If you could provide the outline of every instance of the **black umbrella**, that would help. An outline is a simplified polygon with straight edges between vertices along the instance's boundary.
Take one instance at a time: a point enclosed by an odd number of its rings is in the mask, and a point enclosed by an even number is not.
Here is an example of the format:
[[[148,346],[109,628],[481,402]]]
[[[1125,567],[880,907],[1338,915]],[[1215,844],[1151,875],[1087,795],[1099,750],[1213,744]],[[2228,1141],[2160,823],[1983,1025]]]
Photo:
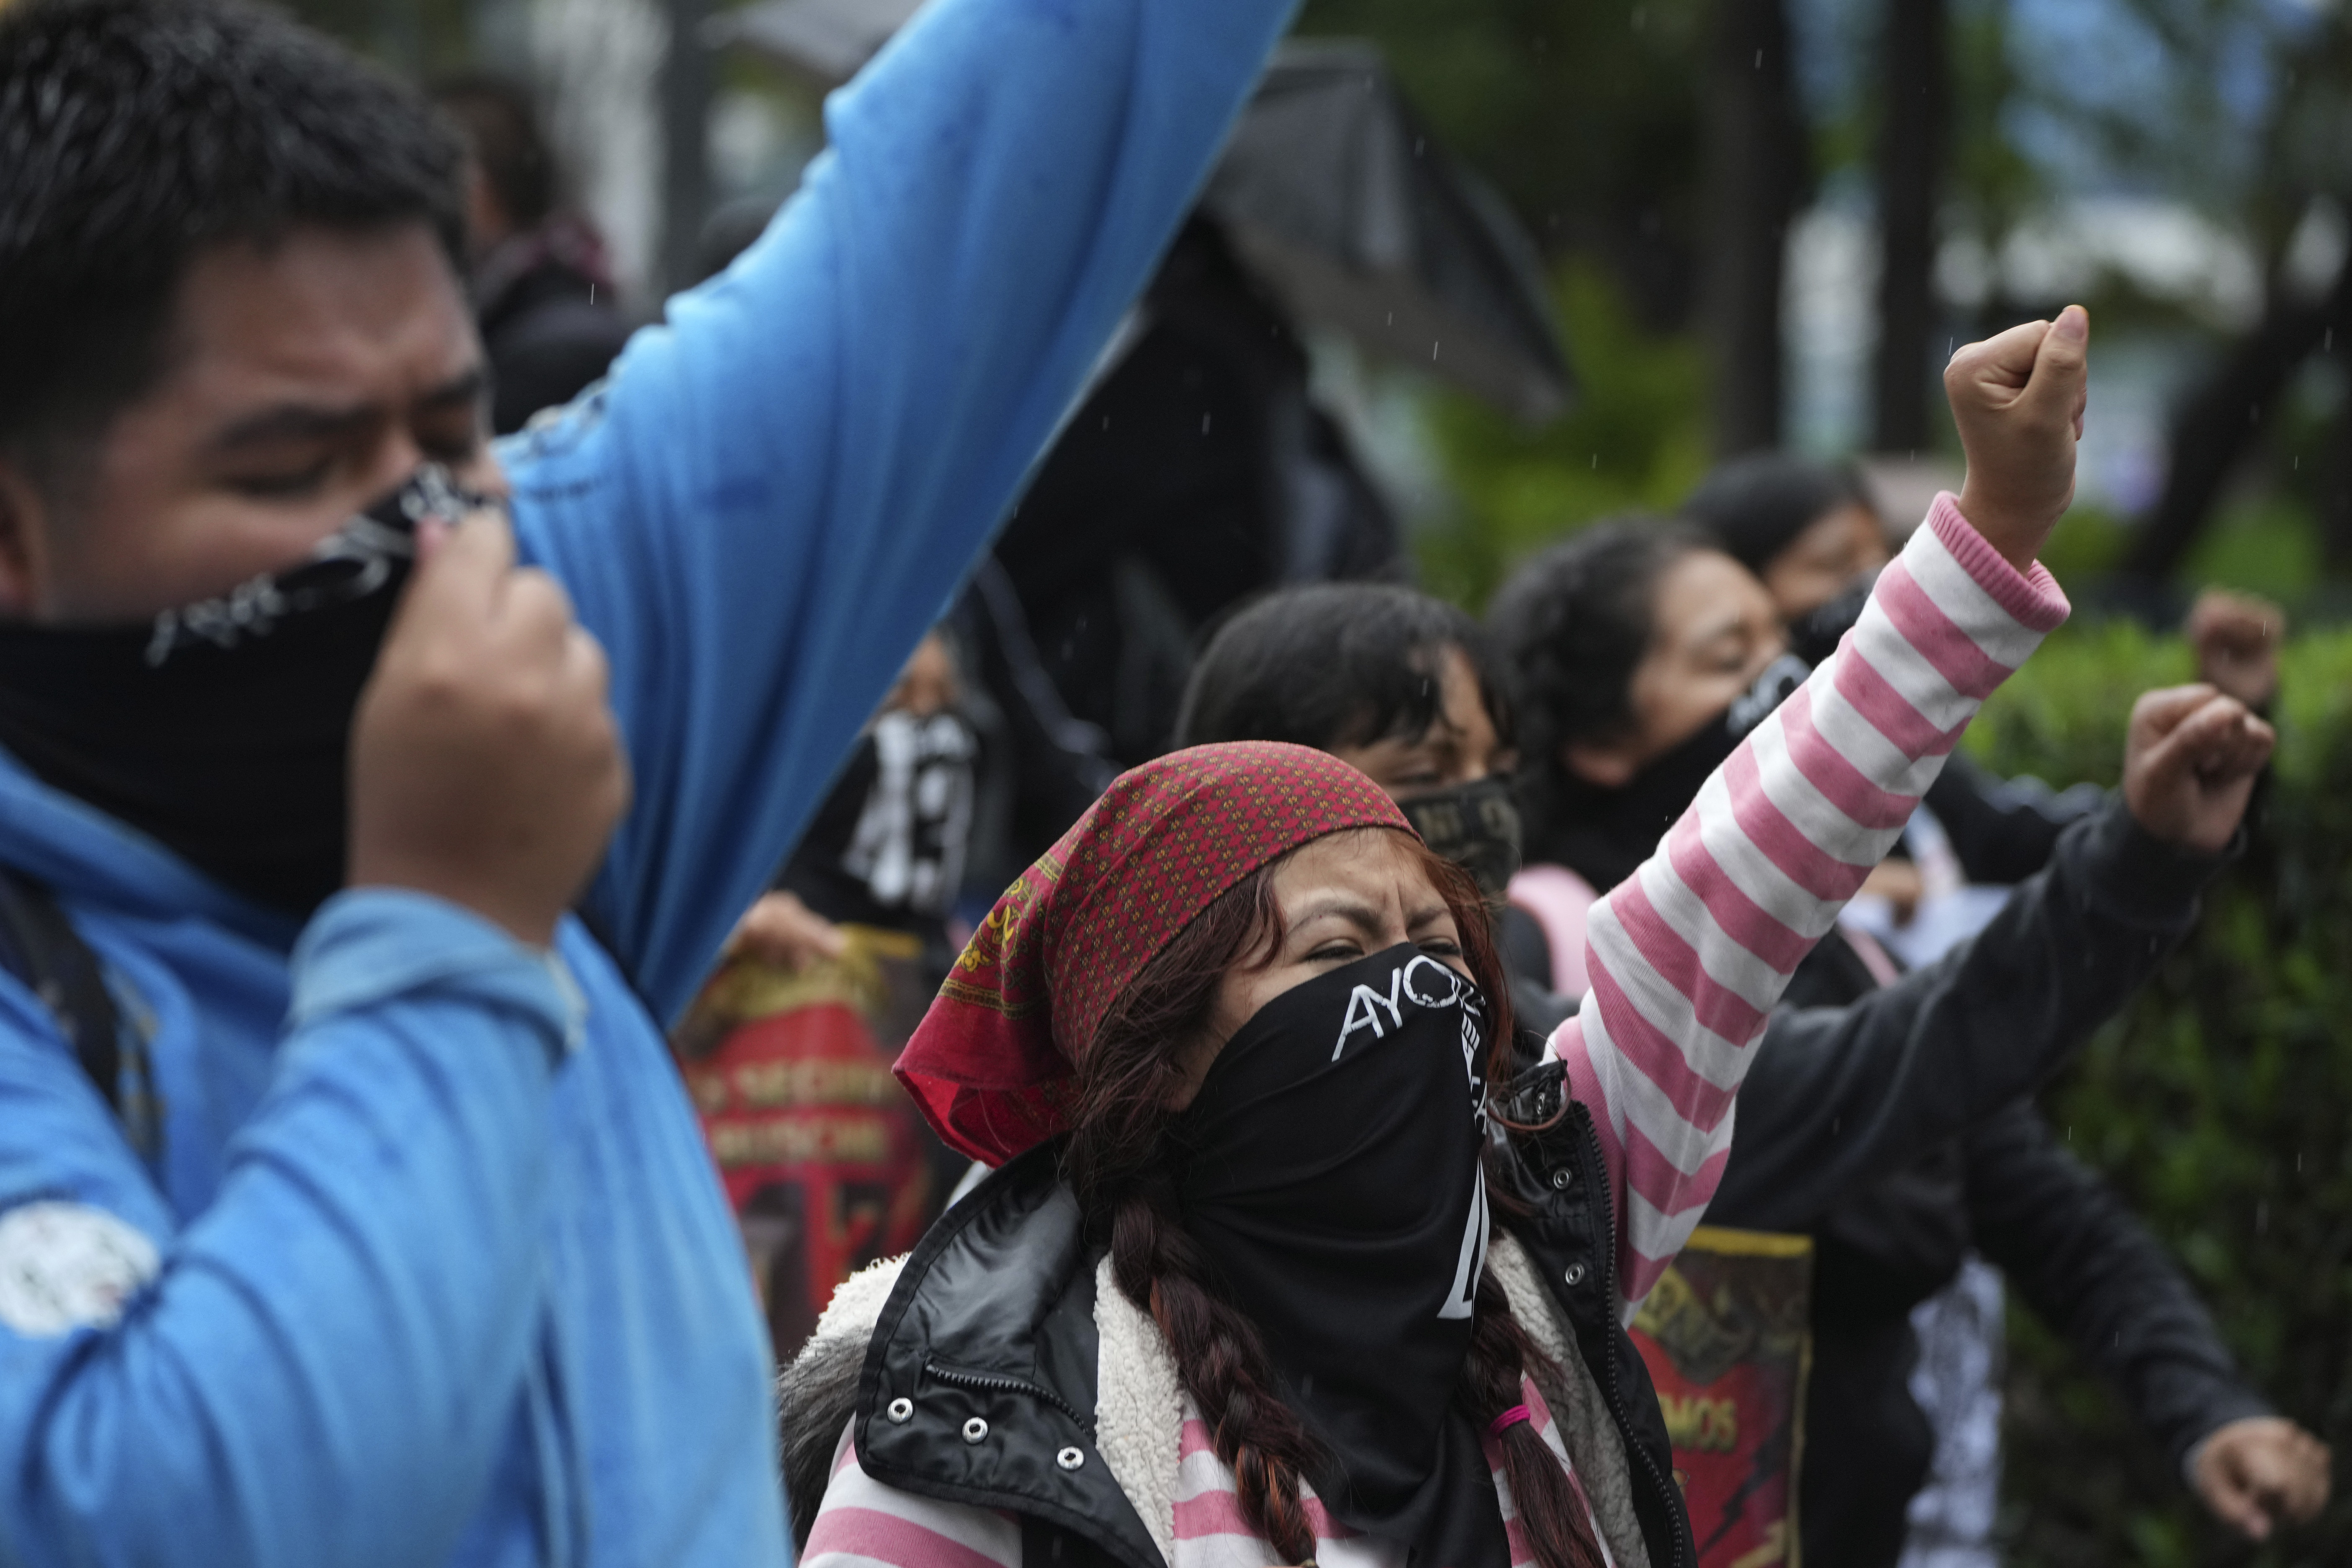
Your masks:
[[[1299,324],[1336,329],[1370,351],[1420,366],[1532,423],[1549,419],[1564,406],[1573,384],[1547,304],[1540,265],[1524,230],[1483,182],[1453,162],[1412,113],[1375,46],[1356,40],[1297,40],[1279,49],[1213,174],[1201,208],[1225,231],[1237,257]],[[767,0],[727,16],[723,36],[832,82],[852,75],[917,7],[916,0]]]
[[[1276,55],[1212,176],[1202,205],[1224,227],[1240,258],[1301,322],[1338,329],[1374,352],[1413,363],[1531,422],[1546,420],[1563,408],[1573,384],[1554,329],[1534,247],[1511,215],[1486,185],[1450,159],[1405,103],[1376,47],[1354,40],[1292,41]]]

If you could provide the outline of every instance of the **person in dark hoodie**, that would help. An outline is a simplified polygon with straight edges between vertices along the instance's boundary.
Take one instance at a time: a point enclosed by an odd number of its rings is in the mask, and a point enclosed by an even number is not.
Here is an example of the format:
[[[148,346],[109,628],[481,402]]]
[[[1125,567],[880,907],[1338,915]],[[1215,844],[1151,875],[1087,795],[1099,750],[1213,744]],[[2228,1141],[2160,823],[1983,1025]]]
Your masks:
[[[1930,1450],[1930,1433],[1906,1384],[1914,1355],[1910,1310],[1952,1278],[1970,1244],[2001,1267],[2022,1299],[2116,1382],[2140,1422],[2217,1515],[2254,1538],[2317,1511],[2328,1491],[2326,1450],[2247,1389],[2184,1279],[2111,1191],[2064,1150],[2032,1106],[2029,1091],[2145,977],[2193,920],[2197,891],[2225,859],[2271,743],[2268,729],[2234,700],[2201,686],[2149,693],[2134,709],[2121,796],[2063,832],[2048,869],[2028,880],[1975,941],[1907,976],[1849,932],[1833,931],[1794,976],[1749,1086],[1713,1218],[1742,1228],[1811,1234],[1816,1243],[1815,1334],[1800,1519],[1808,1563],[1874,1568],[1896,1562]],[[1600,527],[1530,560],[1499,593],[1488,621],[1517,678],[1530,858],[1559,858],[1597,889],[1615,886],[1732,747],[1785,699],[1803,668],[1789,655],[1777,608],[1759,580],[1693,531],[1630,523]]]
[[[521,84],[497,75],[474,74],[450,79],[435,90],[436,104],[457,128],[465,143],[467,215],[475,310],[492,374],[491,425],[499,436],[516,432],[538,411],[566,404],[604,375],[626,342],[631,330],[611,277],[602,239],[584,217],[562,205],[558,163],[542,132],[533,95]]]

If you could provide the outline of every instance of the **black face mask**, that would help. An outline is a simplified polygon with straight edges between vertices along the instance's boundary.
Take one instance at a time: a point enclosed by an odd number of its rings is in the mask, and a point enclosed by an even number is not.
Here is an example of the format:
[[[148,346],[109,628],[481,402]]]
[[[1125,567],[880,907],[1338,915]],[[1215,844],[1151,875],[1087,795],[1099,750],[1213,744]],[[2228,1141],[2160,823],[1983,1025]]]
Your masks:
[[[253,579],[218,598],[162,613],[147,623],[98,626],[0,626],[0,743],[43,782],[150,836],[211,876],[265,905],[305,916],[342,886],[345,871],[348,740],[354,711],[412,564],[415,524],[428,515],[453,521],[486,500],[458,490],[440,468],[427,467],[286,573]]]
[[[1766,668],[1745,693],[1675,748],[1653,761],[1624,786],[1607,790],[1578,782],[1562,791],[1557,844],[1559,858],[1598,891],[1606,892],[1626,879],[1651,856],[1668,829],[1694,800],[1709,775],[1729,757],[1743,739],[1807,679],[1811,668],[1793,655],[1785,654]]]
[[[1260,1010],[1227,1044],[1174,1131],[1180,1155],[1179,1196],[1186,1228],[1218,1268],[1234,1300],[1262,1331],[1290,1402],[1328,1456],[1322,1473],[1310,1477],[1331,1512],[1356,1529],[1412,1546],[1412,1563],[1455,1568],[1506,1568],[1509,1554],[1477,1428],[1453,1405],[1471,1341],[1473,1298],[1483,1270],[1489,1222],[1481,1157],[1487,1137],[1485,1072],[1491,1015],[1479,991],[1453,970],[1406,943],[1287,991]]]
[[[1522,822],[1510,786],[1502,777],[1491,775],[1470,783],[1399,801],[1400,808],[1433,852],[1469,870],[1488,900],[1500,900],[1522,862]]]
[[[1834,651],[1846,632],[1857,625],[1875,584],[1877,574],[1874,572],[1859,577],[1842,594],[1792,623],[1789,629],[1790,652],[1812,668],[1819,668]]]

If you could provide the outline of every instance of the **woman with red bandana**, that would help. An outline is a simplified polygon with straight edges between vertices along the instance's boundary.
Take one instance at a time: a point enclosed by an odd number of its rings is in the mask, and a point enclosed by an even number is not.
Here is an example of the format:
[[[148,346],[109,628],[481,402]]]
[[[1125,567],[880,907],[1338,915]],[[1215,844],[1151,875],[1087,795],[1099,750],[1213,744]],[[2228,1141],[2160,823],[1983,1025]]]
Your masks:
[[[2076,310],[1963,351],[1947,381],[1974,464],[1964,497],[1939,500],[1840,655],[1752,732],[1636,875],[1597,905],[1587,929],[1591,999],[1515,1077],[1507,994],[1475,882],[1426,848],[1381,787],[1325,752],[1265,742],[1193,748],[1129,772],[997,903],[899,1061],[898,1073],[947,1141],[998,1169],[905,1259],[853,1279],[785,1380],[787,1470],[811,1568],[1113,1562],[1145,1568],[1294,1563],[1455,1568],[1690,1563],[1694,1553],[1654,1395],[1621,1326],[1700,1219],[1723,1164],[1751,1047],[1786,978],[1888,846],[1979,703],[2064,615],[2064,599],[2032,558],[2070,495],[2087,328]]]

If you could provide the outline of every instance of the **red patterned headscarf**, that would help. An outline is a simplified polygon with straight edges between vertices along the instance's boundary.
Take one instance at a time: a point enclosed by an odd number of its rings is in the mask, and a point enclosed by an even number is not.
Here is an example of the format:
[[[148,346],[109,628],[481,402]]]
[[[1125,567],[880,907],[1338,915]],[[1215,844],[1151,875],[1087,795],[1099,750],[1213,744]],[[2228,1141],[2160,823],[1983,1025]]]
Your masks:
[[[1293,744],[1251,742],[1202,746],[1176,752],[1124,773],[1075,826],[1001,897],[962,954],[899,1058],[896,1071],[941,1138],[963,1153],[995,1165],[1066,1130],[1076,1062],[1116,999],[1170,942],[1221,895],[1286,852],[1333,832],[1369,826],[1412,831],[1392,800],[1360,772],[1326,753]]]

